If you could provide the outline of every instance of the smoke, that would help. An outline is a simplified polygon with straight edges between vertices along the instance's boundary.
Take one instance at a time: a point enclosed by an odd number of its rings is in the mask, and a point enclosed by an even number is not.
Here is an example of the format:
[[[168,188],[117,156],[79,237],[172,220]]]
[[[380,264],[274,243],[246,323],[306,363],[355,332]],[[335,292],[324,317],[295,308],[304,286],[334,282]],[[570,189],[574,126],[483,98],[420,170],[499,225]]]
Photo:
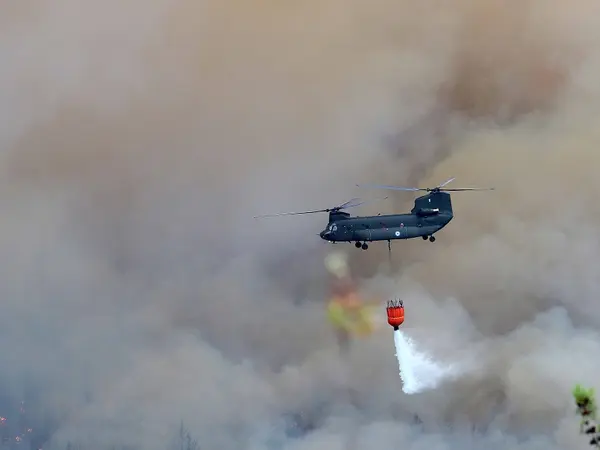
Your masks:
[[[408,448],[576,448],[580,443],[569,401],[573,382],[597,383],[600,313],[594,307],[599,288],[597,228],[599,224],[597,161],[600,62],[597,3],[587,0],[562,1],[532,0],[510,5],[497,0],[461,0],[444,6],[434,2],[349,1],[265,2],[133,0],[92,3],[58,0],[50,6],[33,1],[8,4],[0,18],[1,216],[0,225],[3,363],[0,372],[6,404],[27,398],[45,449],[72,441],[93,448],[112,445],[165,449],[182,420],[205,449],[396,447],[399,440]],[[330,207],[355,196],[354,184],[362,182],[433,185],[453,176],[460,185],[496,186],[496,192],[454,194],[455,219],[433,244],[419,240],[395,243],[393,276],[386,270],[386,247],[374,245],[366,252],[348,248],[368,294],[400,295],[405,299],[407,332],[440,359],[473,361],[474,369],[463,377],[413,397],[402,394],[389,333],[356,344],[348,360],[340,359],[323,315],[326,282],[323,261],[328,248],[317,236],[327,218],[318,216],[253,221],[254,214]],[[366,207],[362,212],[385,212],[410,207],[411,195],[391,193],[392,202]]]

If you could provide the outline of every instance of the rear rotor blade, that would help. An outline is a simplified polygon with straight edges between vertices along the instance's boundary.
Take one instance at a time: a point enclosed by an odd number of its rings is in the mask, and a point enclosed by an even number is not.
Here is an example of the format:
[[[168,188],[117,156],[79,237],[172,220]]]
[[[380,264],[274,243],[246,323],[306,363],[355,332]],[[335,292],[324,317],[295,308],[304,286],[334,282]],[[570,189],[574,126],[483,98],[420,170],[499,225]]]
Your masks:
[[[449,179],[443,183],[437,186],[439,188],[441,188],[447,185],[451,182],[455,180],[455,177],[453,177]]]
[[[495,188],[442,188],[454,180],[456,178],[451,178],[438,186],[434,188],[427,188],[405,187],[391,185],[387,185],[365,184],[364,185],[358,184],[355,186],[362,187],[380,189],[384,189],[400,191],[412,191],[410,192],[423,191],[427,192],[438,191],[456,192],[463,191],[474,191],[495,190]]]

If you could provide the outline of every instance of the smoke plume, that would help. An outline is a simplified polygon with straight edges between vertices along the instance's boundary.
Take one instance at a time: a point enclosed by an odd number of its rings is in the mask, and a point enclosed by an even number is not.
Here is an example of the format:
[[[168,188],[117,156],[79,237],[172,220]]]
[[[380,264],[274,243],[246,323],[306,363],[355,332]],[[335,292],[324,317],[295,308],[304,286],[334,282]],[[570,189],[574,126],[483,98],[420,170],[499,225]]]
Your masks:
[[[55,1],[50,5],[34,0],[7,4],[0,15],[0,159],[0,226],[3,363],[0,367],[3,408],[27,398],[40,446],[61,449],[69,440],[90,449],[116,447],[166,449],[182,420],[204,449],[337,448],[466,448],[573,449],[585,444],[578,436],[569,396],[572,383],[597,384],[600,312],[595,306],[600,290],[599,242],[598,117],[600,113],[600,7],[593,0],[503,2],[499,0],[419,1],[306,1],[302,2],[155,0]],[[402,394],[390,329],[356,345],[347,359],[340,358],[323,313],[328,283],[322,260],[330,248],[316,236],[326,223],[323,215],[253,221],[255,214],[331,207],[363,193],[352,187],[361,182],[432,186],[452,177],[457,185],[495,186],[496,192],[453,194],[455,220],[431,243],[420,240],[393,243],[394,264],[390,273],[385,244],[371,246],[367,253],[348,246],[363,291],[369,295],[400,295],[405,300],[407,332],[441,359],[470,361],[472,370],[463,377],[412,397]],[[360,213],[397,211],[410,208],[412,195],[392,192],[388,201],[368,205]]]

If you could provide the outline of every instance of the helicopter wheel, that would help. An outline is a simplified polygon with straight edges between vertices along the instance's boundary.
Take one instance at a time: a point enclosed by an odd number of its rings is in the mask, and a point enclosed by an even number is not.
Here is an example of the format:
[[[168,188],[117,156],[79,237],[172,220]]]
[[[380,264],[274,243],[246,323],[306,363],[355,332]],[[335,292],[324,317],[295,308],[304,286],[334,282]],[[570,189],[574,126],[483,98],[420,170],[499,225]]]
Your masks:
[[[361,248],[361,243],[357,241],[355,244],[356,249],[357,248]]]
[[[422,238],[423,240],[427,240],[428,238],[428,236],[427,235],[423,235]]]
[[[429,239],[429,241],[433,243],[434,241],[435,243],[436,238],[434,236],[430,236]]]
[[[367,250],[368,249],[368,245],[366,242],[362,244],[362,248],[363,250]]]

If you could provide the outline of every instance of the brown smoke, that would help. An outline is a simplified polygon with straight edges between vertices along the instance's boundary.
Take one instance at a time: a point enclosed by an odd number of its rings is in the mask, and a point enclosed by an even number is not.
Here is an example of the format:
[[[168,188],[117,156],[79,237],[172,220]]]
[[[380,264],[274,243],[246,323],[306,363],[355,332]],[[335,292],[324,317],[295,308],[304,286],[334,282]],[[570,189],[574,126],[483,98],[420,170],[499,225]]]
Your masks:
[[[127,0],[84,4],[71,0],[58,0],[50,7],[41,2],[16,3],[1,14],[2,167],[0,237],[3,252],[1,329],[7,358],[0,375],[8,394],[37,392],[36,406],[57,424],[47,430],[57,447],[70,440],[95,448],[111,444],[163,450],[182,419],[206,449],[260,448],[407,447],[577,448],[579,441],[569,402],[571,383],[596,381],[599,315],[594,306],[600,286],[597,265],[600,185],[596,177],[600,14],[595,2],[463,0],[446,5],[435,2],[349,1],[267,2]],[[472,370],[461,378],[414,398],[401,393],[390,329],[356,345],[348,361],[340,360],[322,312],[326,278],[322,260],[329,248],[317,238],[326,216],[252,220],[253,214],[329,207],[362,193],[352,189],[356,182],[434,185],[454,175],[456,185],[495,186],[496,192],[453,195],[455,219],[432,244],[419,240],[394,243],[394,276],[389,275],[384,243],[364,252],[348,247],[367,293],[404,295],[408,330],[441,359],[472,361]],[[411,195],[391,193],[392,202],[373,204],[360,213],[409,209]]]

